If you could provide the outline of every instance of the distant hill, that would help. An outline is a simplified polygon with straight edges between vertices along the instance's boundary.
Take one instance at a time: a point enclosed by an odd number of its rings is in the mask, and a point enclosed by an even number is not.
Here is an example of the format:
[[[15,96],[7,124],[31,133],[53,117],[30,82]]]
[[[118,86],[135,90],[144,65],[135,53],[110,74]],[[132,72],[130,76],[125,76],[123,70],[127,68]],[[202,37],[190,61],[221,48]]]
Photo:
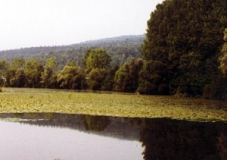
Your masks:
[[[44,61],[48,58],[52,57],[56,59],[57,63],[61,66],[65,66],[65,63],[74,61],[76,63],[81,66],[81,60],[86,52],[88,50],[97,48],[101,48],[106,50],[108,54],[112,57],[112,65],[122,65],[126,61],[131,58],[139,58],[141,50],[141,44],[143,43],[145,36],[143,35],[127,35],[129,36],[124,36],[108,38],[96,40],[92,40],[70,45],[60,46],[47,46],[33,47],[16,49],[10,50],[6,50],[0,51],[0,59],[4,59],[11,62],[15,58],[22,58],[27,59],[34,58],[39,60]]]

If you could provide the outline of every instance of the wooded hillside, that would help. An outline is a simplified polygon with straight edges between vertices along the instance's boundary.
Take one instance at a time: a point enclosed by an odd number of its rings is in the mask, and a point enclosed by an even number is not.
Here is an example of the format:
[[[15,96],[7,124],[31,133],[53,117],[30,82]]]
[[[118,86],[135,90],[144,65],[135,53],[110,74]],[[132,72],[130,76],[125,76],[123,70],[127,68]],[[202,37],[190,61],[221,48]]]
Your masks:
[[[82,59],[87,51],[94,49],[101,48],[107,51],[112,58],[111,66],[115,66],[116,65],[121,66],[125,62],[132,58],[137,58],[141,57],[141,44],[143,43],[145,36],[141,35],[131,35],[127,36],[123,36],[103,39],[97,40],[93,40],[71,45],[61,46],[45,46],[25,48],[10,50],[0,51],[0,59],[4,59],[10,62],[15,58],[20,58],[29,59],[33,58],[45,62],[47,58],[54,58],[58,64],[60,70],[67,62],[75,62],[77,65],[82,66]]]

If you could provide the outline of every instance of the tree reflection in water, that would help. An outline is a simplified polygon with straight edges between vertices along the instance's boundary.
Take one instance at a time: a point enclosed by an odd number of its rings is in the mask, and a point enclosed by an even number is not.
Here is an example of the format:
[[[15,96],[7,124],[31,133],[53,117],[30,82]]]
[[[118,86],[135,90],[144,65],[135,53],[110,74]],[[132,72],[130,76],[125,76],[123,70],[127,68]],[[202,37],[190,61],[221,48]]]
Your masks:
[[[193,122],[176,120],[166,119],[152,119],[130,118],[122,118],[99,116],[81,115],[46,113],[31,113],[29,114],[21,113],[19,114],[1,114],[0,118],[16,118],[23,119],[22,123],[27,123],[33,125],[65,127],[104,136],[109,136],[121,139],[136,140],[140,141],[144,147],[143,156],[145,160],[227,160],[227,123],[223,122]]]
[[[146,127],[144,127],[141,133],[140,141],[142,142],[145,147],[144,155],[144,159],[161,160],[220,160],[227,160],[227,125],[224,123],[209,123],[181,121],[165,119],[157,119],[155,120],[146,120]]]
[[[88,130],[95,131],[99,132],[97,131],[103,131],[110,123],[109,117],[101,116],[94,116],[86,115],[82,115],[81,118],[85,127]]]

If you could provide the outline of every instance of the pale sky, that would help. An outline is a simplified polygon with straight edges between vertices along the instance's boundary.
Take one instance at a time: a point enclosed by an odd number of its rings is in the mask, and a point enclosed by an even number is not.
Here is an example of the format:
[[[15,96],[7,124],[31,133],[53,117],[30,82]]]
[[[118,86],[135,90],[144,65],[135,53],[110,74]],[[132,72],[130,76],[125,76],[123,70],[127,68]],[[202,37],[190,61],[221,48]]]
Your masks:
[[[0,50],[28,47],[62,45],[68,45],[90,40],[113,37],[124,35],[137,35],[146,33],[147,21],[150,17],[150,14],[155,8],[158,3],[162,3],[163,0],[0,0]]]

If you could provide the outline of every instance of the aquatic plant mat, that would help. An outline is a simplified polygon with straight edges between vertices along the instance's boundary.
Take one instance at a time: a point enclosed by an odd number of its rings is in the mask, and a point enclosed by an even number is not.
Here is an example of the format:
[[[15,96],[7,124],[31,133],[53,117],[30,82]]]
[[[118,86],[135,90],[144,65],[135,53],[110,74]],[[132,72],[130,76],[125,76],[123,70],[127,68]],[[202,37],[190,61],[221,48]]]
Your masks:
[[[200,121],[227,121],[227,104],[223,101],[208,100],[196,98],[179,98],[171,96],[154,96],[130,94],[98,92],[97,93],[85,92],[72,92],[57,90],[29,89],[24,89],[4,88],[0,95],[0,113],[32,113],[30,112],[41,113],[46,112],[51,113],[81,114],[126,117],[133,117],[156,118],[168,118],[181,120]]]

